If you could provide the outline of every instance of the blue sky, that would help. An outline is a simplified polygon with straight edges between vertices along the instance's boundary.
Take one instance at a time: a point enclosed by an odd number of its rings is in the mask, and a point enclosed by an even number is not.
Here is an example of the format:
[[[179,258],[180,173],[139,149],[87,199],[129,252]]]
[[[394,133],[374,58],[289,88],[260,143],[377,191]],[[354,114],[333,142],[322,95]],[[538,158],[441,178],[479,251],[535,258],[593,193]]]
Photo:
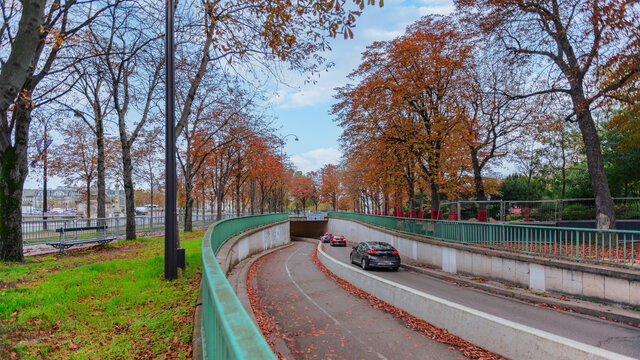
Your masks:
[[[404,33],[406,27],[423,16],[431,14],[448,14],[454,10],[453,0],[385,0],[383,8],[369,5],[357,20],[353,39],[345,40],[339,37],[331,42],[332,51],[323,54],[336,65],[328,71],[321,74],[315,83],[304,84],[305,76],[290,73],[286,80],[288,85],[279,85],[278,94],[266,95],[271,99],[271,106],[276,117],[275,124],[281,135],[294,134],[300,139],[296,143],[293,136],[288,137],[284,149],[297,169],[305,173],[319,169],[326,164],[337,164],[340,160],[341,154],[338,141],[342,131],[333,121],[329,113],[333,101],[334,88],[344,86],[347,82],[347,76],[359,65],[362,52],[374,41],[390,40]],[[42,188],[41,176],[31,171],[25,184],[25,188]],[[49,189],[63,185],[59,178],[49,177]]]
[[[286,79],[290,84],[294,84],[295,88],[282,86],[271,102],[277,118],[276,125],[281,126],[280,135],[293,134],[298,135],[299,141],[295,142],[292,136],[288,137],[284,149],[297,169],[305,173],[316,170],[329,163],[338,164],[341,154],[338,141],[342,131],[333,121],[329,113],[333,101],[334,88],[344,86],[347,82],[347,75],[360,64],[362,52],[374,41],[390,40],[404,33],[406,26],[429,14],[448,14],[454,10],[453,1],[439,0],[404,1],[400,0],[386,0],[383,8],[368,6],[357,21],[353,40],[336,39],[331,43],[332,51],[324,54],[328,59],[332,60],[336,65],[327,72],[322,73],[315,84],[304,84],[302,75],[296,84],[296,78]]]

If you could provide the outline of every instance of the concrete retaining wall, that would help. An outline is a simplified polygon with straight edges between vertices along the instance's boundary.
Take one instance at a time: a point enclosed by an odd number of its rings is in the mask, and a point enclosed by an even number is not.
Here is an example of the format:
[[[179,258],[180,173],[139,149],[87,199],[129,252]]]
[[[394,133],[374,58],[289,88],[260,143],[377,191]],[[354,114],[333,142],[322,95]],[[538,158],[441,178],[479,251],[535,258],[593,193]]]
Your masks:
[[[525,326],[506,320],[397,284],[336,260],[326,255],[319,244],[318,258],[330,271],[359,288],[403,310],[440,328],[445,328],[451,333],[488,350],[508,358],[523,359],[628,359],[623,356],[598,348]],[[339,232],[347,234],[342,228]]]
[[[290,242],[290,225],[288,220],[270,224],[241,233],[227,240],[218,251],[216,257],[222,269],[225,273],[229,272],[235,264],[252,255]]]
[[[436,267],[448,272],[469,275],[513,283],[542,292],[549,291],[634,306],[640,305],[640,271],[578,263],[522,254],[505,252],[478,247],[436,240],[405,234],[353,220],[330,218],[327,231],[345,235],[349,240],[357,242],[366,240],[387,242],[396,247],[404,259],[409,259],[415,262]]]

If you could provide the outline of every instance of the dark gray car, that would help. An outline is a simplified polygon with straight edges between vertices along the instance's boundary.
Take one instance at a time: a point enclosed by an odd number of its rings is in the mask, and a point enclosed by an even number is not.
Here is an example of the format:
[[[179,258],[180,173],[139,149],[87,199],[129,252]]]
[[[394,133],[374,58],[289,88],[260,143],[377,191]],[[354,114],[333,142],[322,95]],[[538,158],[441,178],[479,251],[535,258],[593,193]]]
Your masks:
[[[352,248],[350,256],[351,263],[356,263],[366,270],[372,267],[385,267],[397,271],[401,262],[398,251],[390,244],[382,242],[365,241]]]

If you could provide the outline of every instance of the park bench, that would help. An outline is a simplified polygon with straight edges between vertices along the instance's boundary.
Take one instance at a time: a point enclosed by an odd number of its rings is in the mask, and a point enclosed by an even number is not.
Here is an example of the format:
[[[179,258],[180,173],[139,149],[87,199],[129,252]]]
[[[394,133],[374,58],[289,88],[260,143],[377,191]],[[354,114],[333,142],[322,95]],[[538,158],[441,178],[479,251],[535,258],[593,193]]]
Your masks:
[[[59,241],[55,242],[47,242],[47,244],[56,248],[63,253],[66,249],[76,245],[92,243],[97,243],[104,245],[118,238],[115,235],[106,233],[107,227],[106,225],[100,225],[98,226],[76,227],[65,228],[65,227],[56,229],[56,232],[60,233]]]

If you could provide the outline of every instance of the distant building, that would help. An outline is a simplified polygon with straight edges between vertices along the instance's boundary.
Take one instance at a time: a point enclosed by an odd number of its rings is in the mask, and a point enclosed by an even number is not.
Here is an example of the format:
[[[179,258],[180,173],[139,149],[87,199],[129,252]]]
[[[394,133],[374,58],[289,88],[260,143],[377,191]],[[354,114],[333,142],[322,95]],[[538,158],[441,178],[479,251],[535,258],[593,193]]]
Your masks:
[[[87,212],[86,196],[81,192],[76,189],[70,188],[59,187],[55,189],[48,189],[47,193],[48,203],[48,209],[54,208],[75,209],[86,216]],[[116,189],[106,189],[106,212],[108,217],[117,216],[124,209],[125,197],[124,191]],[[43,209],[43,189],[24,189],[22,196],[22,205],[38,209]],[[92,195],[91,204],[91,217],[96,217],[97,211],[97,189],[91,189]]]

